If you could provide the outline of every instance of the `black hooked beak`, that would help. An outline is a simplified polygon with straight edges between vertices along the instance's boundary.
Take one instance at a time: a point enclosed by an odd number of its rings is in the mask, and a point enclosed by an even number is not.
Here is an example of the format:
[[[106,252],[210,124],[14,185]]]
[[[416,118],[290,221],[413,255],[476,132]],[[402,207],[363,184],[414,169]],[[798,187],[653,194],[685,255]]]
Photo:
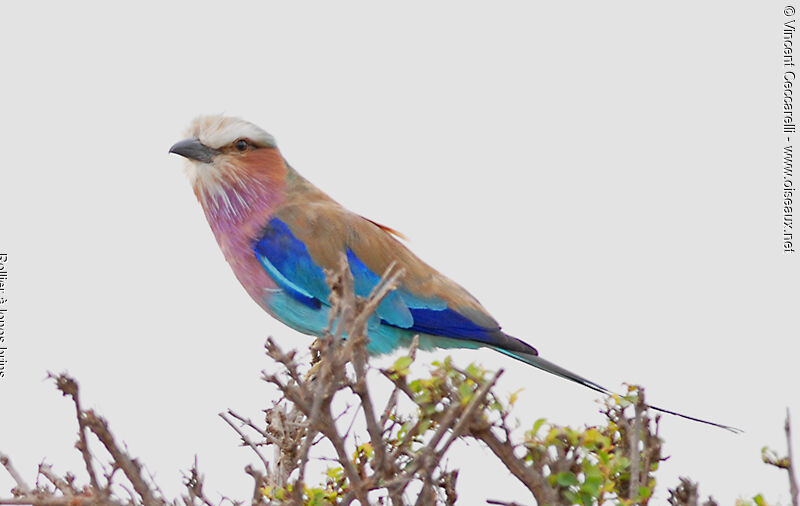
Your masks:
[[[175,153],[188,159],[198,161],[204,163],[211,163],[216,155],[220,152],[205,145],[196,137],[183,140],[176,143],[169,149],[169,153]]]

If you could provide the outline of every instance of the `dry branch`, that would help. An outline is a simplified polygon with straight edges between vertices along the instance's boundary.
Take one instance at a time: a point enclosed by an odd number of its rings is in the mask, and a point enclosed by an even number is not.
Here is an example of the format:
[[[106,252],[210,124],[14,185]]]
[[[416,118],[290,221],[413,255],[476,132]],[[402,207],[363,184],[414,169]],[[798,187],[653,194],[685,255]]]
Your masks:
[[[5,468],[16,484],[14,492],[15,495],[26,495],[30,493],[30,488],[14,467],[9,457],[3,453],[0,453],[0,462]]]
[[[798,506],[798,484],[796,480],[796,475],[794,469],[794,462],[792,448],[790,412],[787,406],[786,418],[784,428],[787,441],[787,453],[788,463],[786,470],[789,476],[790,488],[790,494],[793,506]]]
[[[650,418],[643,391],[632,388],[628,398],[606,398],[607,425],[577,429],[537,421],[520,441],[508,423],[512,401],[504,403],[494,390],[502,369],[494,374],[472,365],[462,370],[448,360],[434,364],[429,377],[412,378],[409,369],[420,341],[415,337],[406,356],[398,358],[394,365],[379,371],[392,388],[387,399],[376,399],[371,392],[367,328],[379,305],[400,283],[404,272],[391,265],[368,298],[355,295],[349,265],[343,257],[339,270],[327,273],[331,305],[328,329],[311,347],[311,365],[299,362],[295,351],[285,351],[270,337],[264,349],[276,370],[262,371],[262,380],[276,386],[282,397],[265,410],[263,419],[252,419],[229,410],[219,414],[260,462],[259,468],[249,465],[243,470],[253,478],[253,489],[245,495],[253,506],[321,504],[411,504],[456,504],[458,469],[446,469],[445,458],[458,440],[475,440],[486,446],[539,504],[601,503],[608,501],[646,505],[656,484],[652,474],[662,459],[658,417]],[[141,464],[118,445],[103,417],[81,407],[78,384],[66,374],[52,375],[60,392],[73,399],[78,425],[78,444],[90,485],[77,487],[73,475],[58,476],[46,463],[38,466],[43,485],[31,490],[6,456],[0,453],[0,462],[15,482],[14,497],[0,500],[0,504],[25,504],[45,506],[179,506],[217,506],[230,499],[211,500],[205,493],[197,460],[183,479],[187,494],[169,503],[152,478],[144,476]],[[698,505],[697,486],[684,479],[669,497],[672,505]],[[338,427],[344,413],[334,416],[333,397],[346,397],[354,417],[345,431]],[[332,463],[321,486],[307,474],[309,463],[317,459]],[[774,460],[789,471],[795,506],[798,498],[789,448],[788,458]],[[103,466],[90,450],[90,443],[110,459],[110,467]],[[350,431],[357,418],[366,428],[366,437]],[[333,454],[318,456],[322,440],[333,449]],[[491,499],[488,504],[518,505],[515,501]],[[790,444],[790,426],[787,412],[786,435]],[[111,484],[117,470],[121,482]],[[119,498],[120,489],[130,496]],[[272,446],[272,458],[264,448]]]

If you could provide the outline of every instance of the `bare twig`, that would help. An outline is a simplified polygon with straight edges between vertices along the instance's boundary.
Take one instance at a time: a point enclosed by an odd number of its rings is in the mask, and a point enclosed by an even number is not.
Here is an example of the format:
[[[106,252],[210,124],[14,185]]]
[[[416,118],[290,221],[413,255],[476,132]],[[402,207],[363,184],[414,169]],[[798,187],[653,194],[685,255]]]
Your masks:
[[[192,504],[195,499],[198,499],[207,506],[215,506],[205,495],[203,490],[204,478],[199,472],[197,460],[197,456],[196,456],[188,477],[184,475],[184,484],[187,489]]]
[[[366,492],[363,486],[363,481],[354,466],[345,448],[345,444],[333,425],[322,426],[320,431],[328,438],[336,451],[337,457],[345,472],[357,497],[362,504],[368,504]],[[330,421],[330,416],[328,412],[328,421]]]
[[[242,430],[228,417],[226,413],[217,413],[240,437],[243,443],[244,444],[250,447],[263,463],[265,470],[269,470],[269,464],[266,458],[262,454],[258,448]]]
[[[683,477],[679,478],[680,483],[674,490],[670,488],[669,492],[668,503],[673,506],[698,506],[699,499],[698,488],[697,484],[686,478]]]
[[[443,472],[439,477],[437,485],[445,492],[446,504],[448,506],[452,506],[456,504],[458,497],[455,487],[459,472],[458,470],[453,470],[448,472]]]
[[[381,427],[385,427],[385,426],[397,404],[398,393],[400,392],[402,387],[405,387],[407,396],[408,394],[412,399],[413,397],[406,384],[398,381],[393,381],[394,387],[388,399],[380,419],[379,423]],[[415,335],[409,348],[407,356],[414,360],[416,356],[416,352],[419,345],[419,335]],[[379,371],[385,376],[391,380],[388,371],[383,370]]]
[[[437,455],[440,459],[453,442],[462,435],[473,422],[473,418],[478,408],[483,406],[485,398],[489,392],[495,385],[501,375],[503,374],[504,370],[500,368],[493,376],[490,380],[482,385],[478,391],[474,393],[467,406],[464,410],[446,442],[441,449],[437,451]]]
[[[795,475],[792,450],[790,413],[788,407],[784,426],[787,442],[787,456],[779,458],[775,452],[767,448],[762,448],[762,461],[768,464],[787,471],[790,484],[790,494],[793,506],[798,506],[798,486]]]
[[[96,415],[91,409],[83,413],[83,419],[86,426],[91,430],[104,446],[115,462],[123,472],[141,498],[142,502],[145,506],[161,506],[164,501],[157,500],[150,487],[141,475],[141,467],[139,463],[118,447],[111,432],[109,431],[107,423],[103,418]]]
[[[246,473],[253,477],[254,481],[254,489],[252,497],[252,505],[254,506],[264,502],[264,496],[261,491],[262,487],[266,484],[266,480],[264,475],[259,471],[255,469],[251,466],[247,465],[244,469]]]
[[[527,466],[523,460],[518,458],[514,453],[514,447],[510,441],[502,441],[497,438],[488,427],[477,430],[471,429],[470,435],[486,444],[493,453],[497,456],[510,472],[522,482],[532,493],[538,504],[559,504],[560,499],[556,491],[548,482],[546,477],[531,467]]]
[[[78,384],[74,379],[64,373],[57,375],[48,372],[48,378],[55,379],[57,388],[61,391],[63,395],[72,397],[76,411],[76,415],[79,425],[79,441],[76,445],[83,457],[85,467],[90,478],[91,485],[98,493],[102,491],[96,476],[92,463],[92,458],[90,452],[86,435],[86,426],[80,402]]]
[[[73,497],[55,496],[39,497],[31,495],[12,499],[0,499],[0,504],[13,505],[48,506],[75,506],[77,500],[80,500],[79,504],[87,506],[94,505],[105,505],[109,504],[113,505],[122,506],[118,502],[107,500],[104,502],[98,499],[89,497],[80,497],[80,499]]]
[[[246,418],[229,409],[227,412],[227,414],[243,423],[255,431],[260,435],[266,439],[269,443],[274,444],[281,444],[273,435],[257,426],[250,418]]]
[[[643,411],[647,408],[644,399],[644,389],[639,389],[637,393],[636,400],[634,407],[634,417],[632,429],[628,432],[629,456],[631,464],[629,493],[628,497],[631,501],[637,499],[639,495],[640,473],[640,460],[641,456],[639,448],[639,444],[641,437],[641,428]]]
[[[303,441],[300,451],[300,463],[298,467],[299,471],[298,478],[294,488],[295,499],[299,504],[302,503],[302,496],[305,477],[305,472],[309,457],[309,453],[311,445],[318,432],[310,426],[307,434]]]
[[[0,462],[5,468],[16,484],[16,488],[20,495],[25,495],[30,493],[30,488],[20,474],[16,470],[11,462],[10,458],[4,453],[0,453]]]
[[[64,496],[77,495],[78,491],[74,490],[66,481],[56,475],[49,464],[41,463],[39,465],[38,472],[54,485]]]
[[[792,450],[791,432],[790,413],[789,409],[787,406],[785,425],[785,431],[787,442],[788,451],[787,455],[788,461],[788,465],[786,469],[789,475],[790,487],[790,493],[793,506],[798,506],[798,484],[796,480]]]
[[[387,452],[382,436],[382,423],[380,426],[376,416],[373,403],[367,385],[366,373],[367,369],[366,342],[364,345],[355,347],[352,361],[356,375],[356,383],[351,387],[361,400],[361,408],[363,412],[374,453],[373,465],[375,470],[382,476]],[[351,328],[360,333],[352,338],[366,339],[366,331],[364,327],[368,318],[391,291],[395,289],[404,273],[404,269],[395,269],[395,264],[391,263],[381,281],[374,287],[363,309],[356,317]]]

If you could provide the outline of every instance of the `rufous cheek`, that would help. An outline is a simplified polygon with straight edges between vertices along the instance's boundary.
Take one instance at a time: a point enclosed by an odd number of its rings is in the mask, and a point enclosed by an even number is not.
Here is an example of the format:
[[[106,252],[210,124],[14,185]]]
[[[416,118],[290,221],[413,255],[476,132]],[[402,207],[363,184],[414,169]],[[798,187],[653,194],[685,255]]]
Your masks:
[[[277,148],[259,148],[237,156],[233,161],[242,172],[252,177],[262,177],[266,176],[275,181],[284,181],[286,174],[286,169],[285,162],[280,152]]]

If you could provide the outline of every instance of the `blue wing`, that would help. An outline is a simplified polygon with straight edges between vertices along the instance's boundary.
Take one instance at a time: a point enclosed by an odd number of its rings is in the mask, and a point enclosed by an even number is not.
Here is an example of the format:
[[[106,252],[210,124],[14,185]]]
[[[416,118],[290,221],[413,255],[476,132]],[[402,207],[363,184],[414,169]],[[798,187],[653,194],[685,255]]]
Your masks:
[[[261,264],[276,283],[294,300],[313,310],[329,305],[329,289],[326,283],[323,269],[314,262],[305,244],[296,238],[287,225],[278,218],[272,218],[263,231],[262,236],[254,246],[254,251]],[[424,297],[413,293],[402,287],[389,294],[383,301],[376,311],[380,324],[417,333],[496,344],[499,328],[488,328],[477,324],[464,315],[450,307],[440,297]],[[369,269],[349,248],[346,253],[354,283],[354,290],[357,295],[367,297],[379,281],[381,277]]]
[[[305,245],[294,236],[288,226],[277,218],[272,218],[262,232],[262,236],[254,247],[254,251],[259,261],[273,280],[294,299],[314,309],[319,309],[323,303],[328,304],[329,289],[326,283],[324,271],[314,263]]]

